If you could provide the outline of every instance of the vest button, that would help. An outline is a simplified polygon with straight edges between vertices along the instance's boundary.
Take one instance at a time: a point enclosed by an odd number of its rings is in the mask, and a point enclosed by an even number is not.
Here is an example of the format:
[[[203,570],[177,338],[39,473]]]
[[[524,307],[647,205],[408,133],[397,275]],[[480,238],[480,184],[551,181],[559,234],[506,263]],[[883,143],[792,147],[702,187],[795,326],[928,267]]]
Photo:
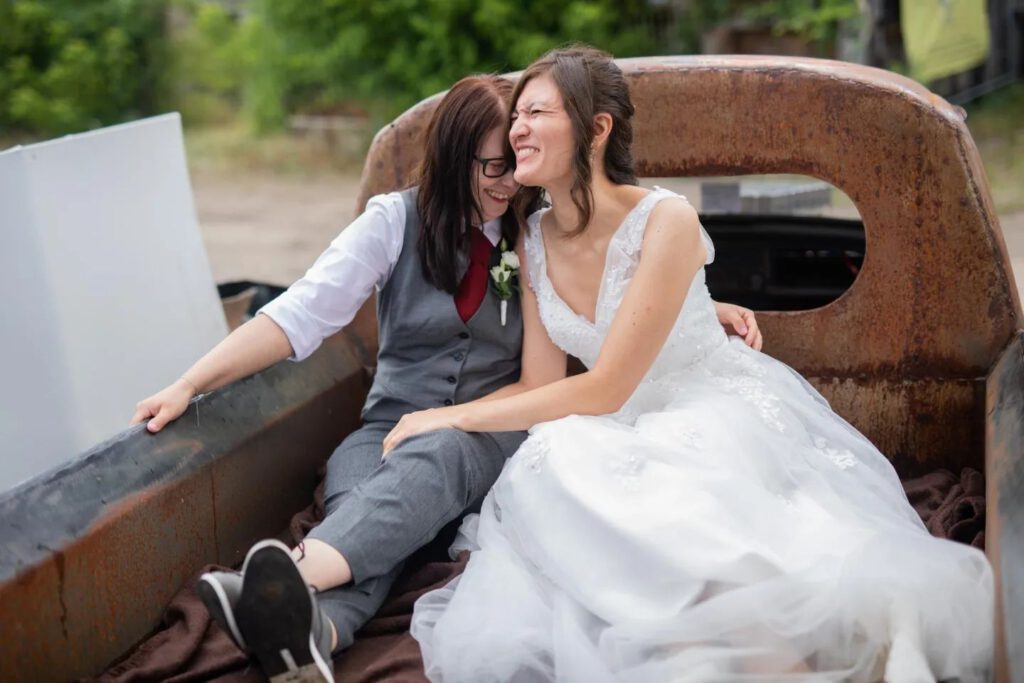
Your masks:
[[[451,406],[453,405],[453,401],[450,399],[445,399],[443,403],[446,406]]]
[[[459,333],[458,337],[461,339],[468,339],[471,335],[467,332],[464,331]]]
[[[457,380],[454,376],[447,376],[446,381],[450,384],[455,384]]]
[[[464,357],[464,354],[460,351],[453,353],[453,356],[454,360],[458,361],[462,361]]]

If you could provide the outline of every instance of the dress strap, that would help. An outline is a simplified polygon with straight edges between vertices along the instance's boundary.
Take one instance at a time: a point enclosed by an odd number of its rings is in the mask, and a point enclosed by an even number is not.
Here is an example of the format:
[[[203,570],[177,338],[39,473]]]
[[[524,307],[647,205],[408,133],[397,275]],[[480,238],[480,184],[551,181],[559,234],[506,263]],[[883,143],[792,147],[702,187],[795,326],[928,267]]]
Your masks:
[[[643,239],[648,219],[655,206],[662,200],[668,198],[679,198],[689,203],[688,199],[684,196],[658,186],[654,186],[651,192],[642,199],[627,216],[621,231],[622,235],[622,248],[629,255],[635,257],[639,252]],[[700,234],[707,253],[705,261],[705,265],[712,263],[714,259],[715,249],[712,240],[702,225],[699,225]]]
[[[639,252],[643,239],[648,218],[653,209],[662,199],[677,195],[656,186],[652,191],[642,198],[628,213],[620,229],[622,249],[631,256],[635,256]]]

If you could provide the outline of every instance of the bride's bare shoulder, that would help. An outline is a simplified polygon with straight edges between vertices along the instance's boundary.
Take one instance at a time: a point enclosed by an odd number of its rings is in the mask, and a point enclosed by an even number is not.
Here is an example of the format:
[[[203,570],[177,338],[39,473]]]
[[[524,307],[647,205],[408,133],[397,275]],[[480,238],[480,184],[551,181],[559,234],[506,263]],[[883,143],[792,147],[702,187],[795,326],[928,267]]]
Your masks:
[[[684,196],[671,194],[658,201],[651,211],[649,219],[649,226],[660,225],[685,232],[696,232],[699,228],[699,217],[695,209]]]
[[[643,251],[650,253],[670,254],[704,252],[705,248],[700,236],[700,224],[699,217],[695,209],[683,196],[668,196],[659,201],[653,208],[649,216],[643,238]]]

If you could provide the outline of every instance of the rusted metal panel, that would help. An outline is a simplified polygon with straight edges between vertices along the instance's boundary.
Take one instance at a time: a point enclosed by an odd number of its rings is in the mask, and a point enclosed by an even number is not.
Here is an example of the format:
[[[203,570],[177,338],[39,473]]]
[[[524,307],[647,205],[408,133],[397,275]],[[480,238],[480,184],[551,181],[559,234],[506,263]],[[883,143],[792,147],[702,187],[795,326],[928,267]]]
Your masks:
[[[207,396],[157,436],[135,427],[59,471],[0,498],[0,620],[5,638],[0,639],[0,681],[66,680],[98,673],[152,630],[173,593],[203,564],[236,564],[253,541],[284,529],[291,515],[309,504],[318,465],[357,423],[369,381],[349,342],[339,334],[303,364],[286,363]]]
[[[845,192],[855,203],[865,225],[866,257],[860,275],[845,295],[822,309],[763,317],[767,347],[772,354],[810,374],[841,376],[923,377],[982,376],[994,362],[1009,337],[1021,325],[1020,308],[1005,249],[975,147],[962,120],[962,112],[907,79],[880,70],[834,62],[756,58],[627,60],[638,105],[636,153],[644,175],[684,175],[798,172],[826,180]]]
[[[807,377],[809,381],[828,399],[833,409],[871,440],[892,462],[903,478],[913,478],[943,467],[958,473],[964,466],[984,470],[985,417],[983,413],[985,386],[984,378],[956,380],[910,380],[875,378],[861,380]]]
[[[5,636],[0,646],[0,678],[5,681],[64,681],[96,673],[155,627],[162,609],[187,575],[216,556],[212,535],[203,531],[215,526],[208,476],[190,476],[168,485],[156,487],[109,507],[82,537],[49,551],[42,560],[0,587],[0,618]],[[51,516],[40,515],[37,525]]]
[[[986,404],[986,549],[995,570],[997,582],[997,606],[996,678],[1000,683],[1024,681],[1024,332],[1018,332],[988,377]]]

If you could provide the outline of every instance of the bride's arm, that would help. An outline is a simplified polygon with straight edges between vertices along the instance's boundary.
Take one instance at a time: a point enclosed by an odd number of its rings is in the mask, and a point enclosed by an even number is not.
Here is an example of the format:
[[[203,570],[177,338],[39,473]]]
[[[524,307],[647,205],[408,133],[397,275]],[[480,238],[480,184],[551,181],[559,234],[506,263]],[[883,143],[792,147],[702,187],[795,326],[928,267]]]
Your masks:
[[[523,244],[523,237],[520,237],[515,250],[519,258],[520,270],[521,307],[523,318],[523,342],[520,379],[470,403],[488,402],[511,397],[565,378],[567,357],[565,353],[551,341],[540,319],[537,299],[529,280],[529,275]]]
[[[604,414],[616,412],[632,394],[662,348],[678,316],[697,271],[704,263],[706,251],[700,237],[697,213],[684,201],[667,200],[660,203],[651,214],[643,241],[642,257],[593,368],[584,373],[504,398],[412,413],[403,418],[384,442],[385,452],[413,434],[449,427],[470,431],[506,431],[527,429],[535,424],[575,414]],[[539,324],[539,317],[532,319],[524,318],[524,322]]]
[[[540,319],[536,295],[529,283],[529,276],[522,237],[516,247],[520,265],[521,308],[524,322],[524,332],[522,356],[522,369],[520,379],[472,402],[482,402],[511,397],[556,381],[566,377],[566,354],[551,341]],[[714,305],[719,322],[728,333],[741,335],[749,346],[759,350],[761,346],[761,335],[753,311],[737,305],[715,301]]]
[[[510,397],[564,378],[566,374],[566,354],[552,343],[539,319],[535,293],[523,289],[522,305],[524,320],[523,366],[520,379],[474,401],[481,402]],[[713,302],[718,320],[727,334],[742,336],[746,344],[757,351],[762,349],[763,339],[753,311],[735,304]]]

